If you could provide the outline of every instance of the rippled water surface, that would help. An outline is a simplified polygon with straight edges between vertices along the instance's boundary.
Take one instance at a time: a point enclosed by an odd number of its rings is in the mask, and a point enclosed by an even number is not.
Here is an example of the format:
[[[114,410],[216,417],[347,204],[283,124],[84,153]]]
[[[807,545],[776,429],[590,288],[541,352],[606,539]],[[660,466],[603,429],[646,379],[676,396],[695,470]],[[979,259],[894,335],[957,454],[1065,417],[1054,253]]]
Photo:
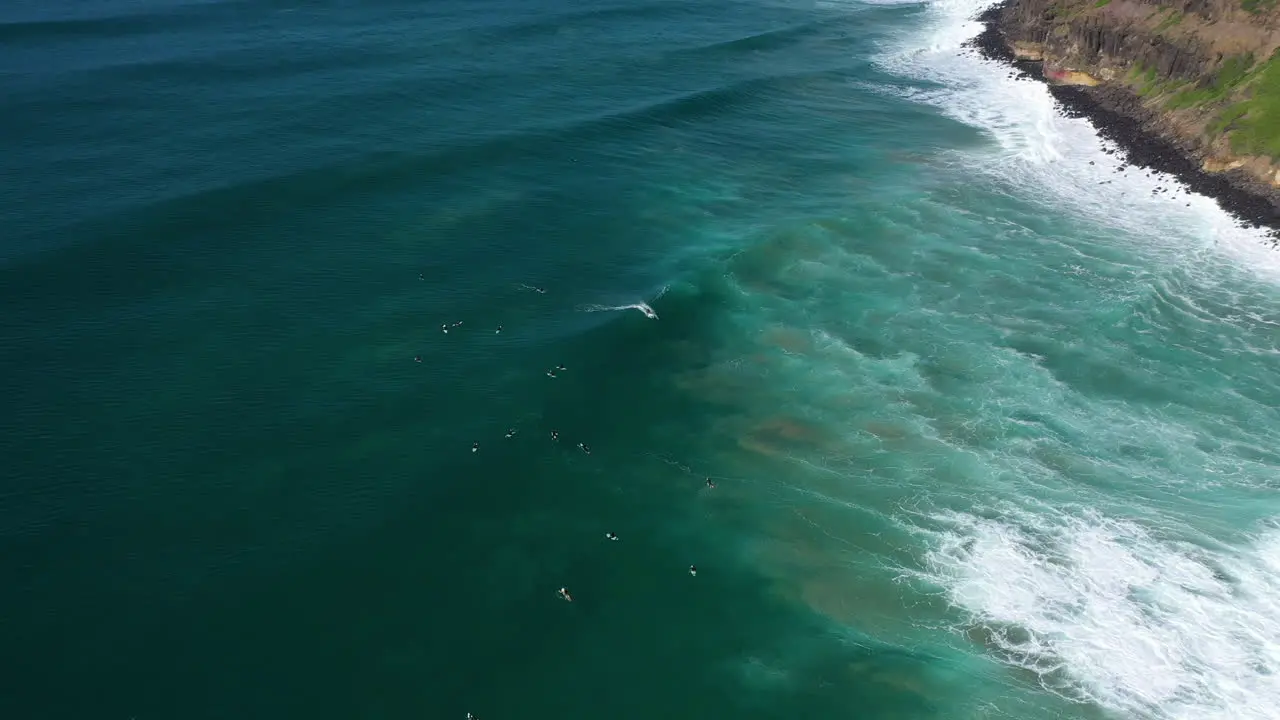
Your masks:
[[[499,1],[92,0],[64,7],[21,0],[0,10],[4,235],[0,241],[0,453],[0,646],[6,649],[5,717],[26,718],[709,718],[1270,718],[1280,703],[1280,259],[1203,197],[1152,195],[1175,181],[1118,166],[1085,122],[1060,118],[1045,90],[965,51],[981,2]]]

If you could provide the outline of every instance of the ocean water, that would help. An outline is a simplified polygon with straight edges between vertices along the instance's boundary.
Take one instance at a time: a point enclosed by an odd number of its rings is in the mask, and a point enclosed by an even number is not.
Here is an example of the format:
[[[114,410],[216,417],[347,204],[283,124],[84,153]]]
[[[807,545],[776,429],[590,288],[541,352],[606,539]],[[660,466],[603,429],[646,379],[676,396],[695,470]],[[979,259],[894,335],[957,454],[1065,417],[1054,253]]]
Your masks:
[[[981,0],[910,3],[747,0],[368,0],[89,0],[68,4],[19,0],[0,7],[0,206],[6,225],[0,240],[0,649],[0,715],[7,719],[512,718],[1258,719],[1280,717],[1280,260],[1205,197],[1152,192],[1177,181],[1118,166],[1085,122],[1059,117],[1046,90],[966,51]]]

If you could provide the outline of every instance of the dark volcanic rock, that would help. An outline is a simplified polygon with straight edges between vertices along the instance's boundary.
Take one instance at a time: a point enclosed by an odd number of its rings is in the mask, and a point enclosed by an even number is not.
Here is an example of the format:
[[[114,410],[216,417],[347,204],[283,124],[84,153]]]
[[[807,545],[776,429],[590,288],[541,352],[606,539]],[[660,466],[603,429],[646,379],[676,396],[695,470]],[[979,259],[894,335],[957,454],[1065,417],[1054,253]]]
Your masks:
[[[1168,173],[1178,178],[1193,191],[1215,199],[1219,205],[1247,226],[1269,228],[1273,244],[1280,239],[1280,211],[1269,193],[1245,177],[1228,173],[1209,173],[1203,170],[1199,159],[1191,149],[1180,146],[1150,131],[1146,125],[1154,120],[1153,113],[1142,105],[1139,99],[1125,88],[1102,85],[1095,87],[1066,86],[1046,83],[1064,115],[1088,119],[1103,139],[1117,147],[1103,150],[1110,155],[1118,155],[1126,168],[1132,165]],[[1042,62],[1017,60],[1004,30],[1005,24],[1019,19],[1018,0],[1007,0],[990,8],[978,17],[985,29],[969,43],[983,58],[1010,64],[1020,76],[1046,82]],[[1194,73],[1195,63],[1187,59],[1188,54],[1175,50],[1162,53],[1170,74]],[[1111,43],[1109,51],[1120,48],[1120,40],[1098,35],[1097,43]],[[1037,6],[1040,0],[1031,0],[1027,6]],[[1029,34],[1025,32],[1018,36],[1025,39]]]

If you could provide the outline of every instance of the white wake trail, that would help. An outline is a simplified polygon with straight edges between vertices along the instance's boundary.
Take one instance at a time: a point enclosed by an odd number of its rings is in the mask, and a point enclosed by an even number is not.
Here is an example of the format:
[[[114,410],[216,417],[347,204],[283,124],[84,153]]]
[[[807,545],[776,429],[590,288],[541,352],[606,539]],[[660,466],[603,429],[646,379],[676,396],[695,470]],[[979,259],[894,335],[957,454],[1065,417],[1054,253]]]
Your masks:
[[[637,310],[650,319],[659,319],[658,315],[650,305],[646,302],[641,301],[635,303],[615,305],[591,304],[581,305],[577,309],[583,312],[601,312],[614,311]],[[663,288],[654,296],[653,301],[655,301],[663,296],[669,288],[669,286]]]

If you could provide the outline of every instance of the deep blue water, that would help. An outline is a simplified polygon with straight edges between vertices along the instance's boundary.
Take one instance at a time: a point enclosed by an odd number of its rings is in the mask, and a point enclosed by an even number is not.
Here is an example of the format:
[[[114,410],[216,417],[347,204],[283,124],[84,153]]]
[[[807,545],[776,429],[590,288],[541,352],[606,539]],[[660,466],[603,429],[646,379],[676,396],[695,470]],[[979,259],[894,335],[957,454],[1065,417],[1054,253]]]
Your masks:
[[[1280,459],[1280,264],[1204,198],[1152,199],[1160,179],[1116,169],[1086,125],[1056,116],[1046,93],[963,50],[981,3],[868,4],[737,1],[375,0],[365,2],[86,0],[67,7],[21,0],[0,8],[0,212],[0,458],[0,647],[4,648],[4,718],[660,718],[1266,718],[1280,705],[1280,504],[1273,498]]]

